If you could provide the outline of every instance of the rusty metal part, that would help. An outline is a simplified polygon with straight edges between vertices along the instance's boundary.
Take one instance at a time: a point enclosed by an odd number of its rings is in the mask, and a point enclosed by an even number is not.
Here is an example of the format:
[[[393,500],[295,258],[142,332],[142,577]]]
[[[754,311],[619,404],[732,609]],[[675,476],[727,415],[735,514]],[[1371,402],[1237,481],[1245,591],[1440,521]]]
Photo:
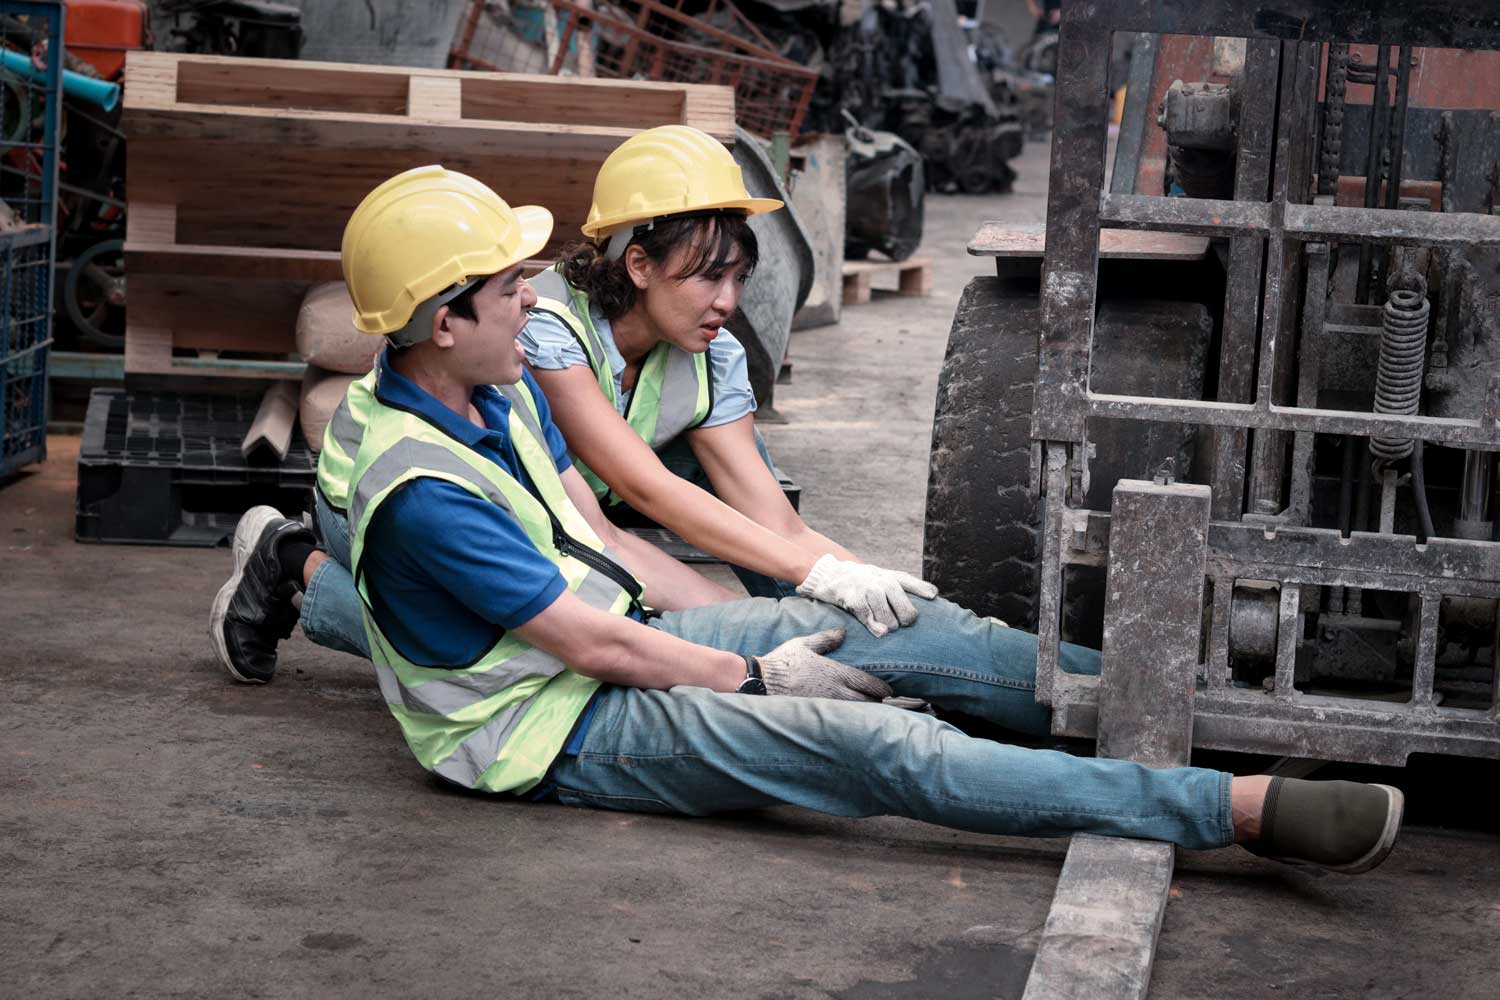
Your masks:
[[[1349,47],[1347,43],[1333,43],[1328,46],[1324,106],[1323,131],[1321,137],[1318,194],[1330,196],[1335,194],[1341,166],[1349,64]]]
[[[1192,713],[1190,703],[1179,694],[1197,670],[1211,491],[1202,485],[1121,480],[1113,489],[1108,597],[1105,612],[1098,748],[1101,756],[1133,759],[1156,768],[1185,763],[1191,748]],[[1153,581],[1149,588],[1135,585],[1144,577]]]
[[[1279,620],[1280,590],[1275,585],[1264,581],[1240,581],[1233,587],[1229,626],[1229,654],[1235,661],[1250,664],[1263,664],[1275,661]]]

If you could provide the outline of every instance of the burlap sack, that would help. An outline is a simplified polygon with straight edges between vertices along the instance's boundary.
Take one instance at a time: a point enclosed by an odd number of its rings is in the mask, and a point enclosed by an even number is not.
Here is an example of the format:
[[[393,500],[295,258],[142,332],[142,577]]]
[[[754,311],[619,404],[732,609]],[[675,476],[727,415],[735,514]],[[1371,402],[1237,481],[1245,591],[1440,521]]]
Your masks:
[[[300,308],[296,326],[296,349],[308,363],[331,372],[360,375],[369,371],[376,355],[383,344],[384,338],[360,333],[352,325],[353,303],[343,282],[332,282],[315,286],[307,292]]]
[[[326,427],[333,414],[342,401],[349,386],[358,376],[328,371],[309,364],[302,383],[299,417],[304,437],[313,453],[320,453]]]

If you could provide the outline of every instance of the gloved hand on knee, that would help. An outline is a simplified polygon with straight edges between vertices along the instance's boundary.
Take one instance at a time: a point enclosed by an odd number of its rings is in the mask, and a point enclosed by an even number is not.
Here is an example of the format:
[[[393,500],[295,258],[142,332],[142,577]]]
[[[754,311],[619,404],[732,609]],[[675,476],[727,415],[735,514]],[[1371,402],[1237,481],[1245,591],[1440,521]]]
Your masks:
[[[938,592],[935,586],[912,575],[867,564],[842,560],[826,553],[818,559],[804,581],[796,588],[799,595],[837,606],[854,616],[877,638],[897,628],[913,624],[917,618],[917,611],[907,594],[929,599],[935,598]]]
[[[880,701],[893,695],[892,690],[883,680],[855,668],[837,662],[823,655],[837,648],[845,638],[845,629],[837,628],[786,641],[765,655],[753,658],[759,666],[767,694],[827,698],[856,701]]]

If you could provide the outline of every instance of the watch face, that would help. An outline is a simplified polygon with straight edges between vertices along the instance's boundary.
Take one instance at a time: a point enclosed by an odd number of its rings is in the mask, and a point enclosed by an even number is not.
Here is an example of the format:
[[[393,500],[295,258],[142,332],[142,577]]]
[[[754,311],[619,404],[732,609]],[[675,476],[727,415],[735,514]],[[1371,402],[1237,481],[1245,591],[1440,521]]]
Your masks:
[[[747,677],[737,689],[737,693],[757,695],[767,695],[767,689],[763,679],[756,677]]]

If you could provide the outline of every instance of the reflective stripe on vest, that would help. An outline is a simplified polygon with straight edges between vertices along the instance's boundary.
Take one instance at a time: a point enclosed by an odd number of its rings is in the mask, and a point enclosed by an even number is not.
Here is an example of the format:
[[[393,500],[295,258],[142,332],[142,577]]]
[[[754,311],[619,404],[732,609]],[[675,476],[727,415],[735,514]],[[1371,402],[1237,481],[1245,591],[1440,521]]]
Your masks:
[[[535,414],[535,404],[523,385],[499,387],[510,401],[509,439],[540,495],[540,500],[503,469],[415,414],[386,406],[372,396],[350,493],[351,557],[381,691],[415,756],[424,767],[457,784],[489,791],[523,791],[541,781],[598,684],[512,633],[506,633],[471,664],[440,667],[420,665],[401,656],[373,619],[362,563],[366,530],[383,501],[419,476],[445,480],[486,498],[515,518],[537,549],[557,566],[572,593],[591,606],[613,614],[627,614],[641,590],[568,500]]]
[[[376,377],[373,370],[352,383],[326,426],[318,462],[317,486],[329,505],[339,513],[346,513],[348,506],[348,494],[356,457],[363,439],[365,423]]]
[[[712,375],[706,351],[695,355],[662,341],[647,354],[623,417],[635,432],[656,451],[664,447],[682,434],[702,424],[712,409]],[[539,298],[531,312],[547,313],[565,324],[582,346],[598,382],[610,405],[618,409],[614,378],[603,339],[593,324],[586,294],[570,285],[554,267],[528,280]],[[607,485],[575,457],[575,463],[596,494],[602,498],[611,493]]]

